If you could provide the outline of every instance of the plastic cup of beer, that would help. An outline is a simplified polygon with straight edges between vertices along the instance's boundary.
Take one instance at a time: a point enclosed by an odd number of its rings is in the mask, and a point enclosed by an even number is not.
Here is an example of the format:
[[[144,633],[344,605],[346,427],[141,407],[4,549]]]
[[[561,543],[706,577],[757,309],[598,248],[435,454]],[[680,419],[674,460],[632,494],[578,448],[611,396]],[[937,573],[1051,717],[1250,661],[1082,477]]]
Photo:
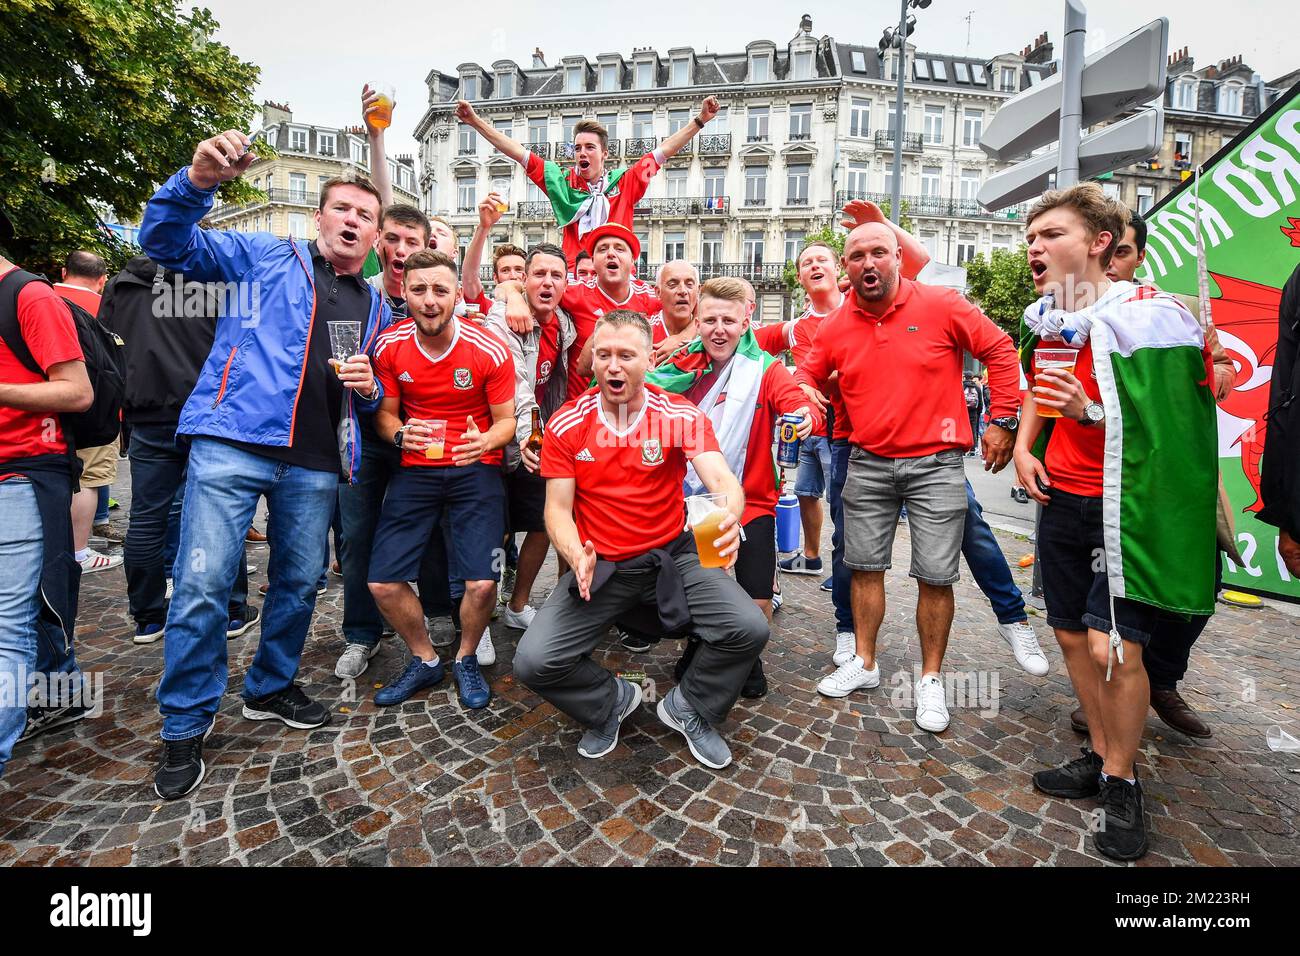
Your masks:
[[[686,498],[687,518],[695,537],[701,567],[710,568],[716,567],[725,568],[729,559],[720,555],[713,542],[721,536],[720,524],[728,513],[728,500],[725,494],[690,495]]]
[[[440,460],[444,458],[447,427],[447,420],[431,420],[427,422],[430,429],[430,443],[425,450],[425,457],[430,460]]]
[[[395,102],[395,90],[391,84],[376,82],[370,82],[369,86],[372,91],[378,93],[379,97],[375,104],[373,109],[367,116],[367,122],[377,130],[387,129],[391,124],[393,107]]]
[[[498,200],[496,204],[497,211],[503,214],[508,212],[510,203],[510,180],[495,180],[492,185],[492,191],[498,196]]]
[[[330,362],[337,375],[341,377],[342,364],[348,361],[351,357],[360,353],[360,341],[361,323],[357,321],[329,321],[328,328],[330,339],[332,356]]]
[[[1039,379],[1039,375],[1046,369],[1062,369],[1069,373],[1074,374],[1079,351],[1069,348],[1039,348],[1034,350],[1035,381],[1038,386],[1047,386],[1051,384],[1050,380]],[[1051,418],[1062,417],[1060,410],[1037,404],[1037,412],[1040,417]]]

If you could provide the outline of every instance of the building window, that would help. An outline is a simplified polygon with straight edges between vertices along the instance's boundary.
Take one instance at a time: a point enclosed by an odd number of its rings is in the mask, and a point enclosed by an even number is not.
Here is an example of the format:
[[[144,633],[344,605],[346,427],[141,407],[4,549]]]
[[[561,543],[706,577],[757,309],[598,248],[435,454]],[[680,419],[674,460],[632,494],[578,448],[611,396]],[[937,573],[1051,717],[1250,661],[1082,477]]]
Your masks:
[[[291,129],[289,138],[290,144],[289,149],[296,152],[307,152],[308,135],[307,130]]]
[[[497,98],[504,99],[512,98],[515,94],[515,76],[513,72],[504,72],[497,75]]]
[[[767,200],[766,193],[767,167],[761,166],[747,166],[745,173],[745,205],[750,206],[767,206]]]
[[[1018,86],[1015,67],[1003,66],[1000,71],[1000,87],[1001,91],[1014,92],[1018,91]]]
[[[970,147],[978,147],[982,138],[983,122],[983,110],[973,109],[964,109],[963,120],[963,146]]]
[[[1189,132],[1176,132],[1174,139],[1174,160],[1177,169],[1179,164],[1185,164],[1184,168],[1189,168],[1192,161],[1193,141],[1193,134]]]
[[[642,90],[652,89],[654,86],[654,73],[655,71],[653,62],[642,62],[636,64],[635,70],[636,82],[636,88]]]
[[[809,197],[809,165],[790,165],[787,170],[787,204],[794,205],[807,205]]]
[[[368,146],[357,139],[349,138],[349,148],[351,160],[359,164],[368,168],[369,164],[368,155]]]
[[[1241,116],[1243,111],[1242,92],[1242,86],[1235,84],[1227,84],[1219,88],[1219,106],[1218,110],[1221,114],[1237,116]]]
[[[318,150],[322,155],[329,156],[335,156],[337,149],[337,143],[335,134],[331,133],[318,133]]]
[[[806,80],[812,78],[812,69],[813,55],[811,51],[795,52],[794,59],[793,79],[798,80]]]
[[[940,144],[943,140],[943,133],[944,107],[926,105],[923,120],[923,131],[924,141],[929,144]]]
[[[617,64],[602,64],[600,68],[600,86],[602,92],[609,92],[616,91],[620,88],[619,79],[619,68]]]
[[[960,197],[964,200],[975,200],[981,183],[981,174],[979,169],[962,169],[960,176]]]
[[[868,174],[869,166],[867,162],[849,162],[846,184],[851,198],[864,198],[868,190]]]
[[[914,78],[918,80],[930,80],[929,61],[919,58],[914,61],[913,67],[914,73]]]
[[[671,71],[671,85],[674,87],[685,87],[690,85],[690,61],[686,58],[677,58],[672,60]]]
[[[471,155],[476,152],[477,134],[473,128],[465,124],[458,124],[458,155]]]
[[[937,166],[926,166],[922,168],[921,187],[921,195],[929,197],[938,197],[940,194],[940,184],[941,168]]]
[[[974,83],[980,85],[987,85],[987,80],[983,64],[971,64],[971,70]],[[1036,75],[1032,70],[1029,75],[1032,77]]]
[[[791,104],[789,114],[790,118],[789,135],[790,140],[811,140],[811,132],[812,104]]]
[[[728,116],[728,108],[722,105],[712,120],[711,119],[702,132],[707,135],[720,135],[729,133]]]
[[[975,234],[963,233],[959,235],[957,243],[957,265],[960,266],[966,262],[974,258],[976,254],[976,238]]]
[[[725,185],[726,169],[722,167],[705,167],[704,172],[704,196],[710,199],[725,196]]]
[[[749,265],[762,265],[764,257],[764,240],[762,232],[745,232],[743,240],[742,262]]]
[[[476,206],[476,177],[457,177],[457,211],[462,213],[473,212]]]
[[[548,119],[545,117],[536,117],[528,119],[528,129],[529,143],[538,144],[546,143],[548,140]]]
[[[931,63],[931,71],[934,80],[940,82],[946,82],[947,78],[946,73],[946,66],[943,60],[933,60]]]
[[[759,107],[751,106],[748,111],[747,142],[762,142],[768,139],[770,108],[765,106]]]
[[[884,186],[884,192],[892,196],[894,188],[895,173],[892,159],[886,161],[885,167]]]
[[[646,276],[648,279],[648,255],[650,247],[648,230],[638,230],[635,232],[641,252],[637,260],[634,275]]]
[[[681,232],[669,232],[664,235],[663,263],[685,258],[685,234]]]
[[[866,72],[866,64],[865,53],[860,50],[854,50],[851,55],[852,69],[857,72]]]
[[[1155,200],[1155,187],[1139,185],[1136,192],[1137,196],[1137,210],[1140,215],[1145,215],[1154,204]]]
[[[534,183],[530,180],[528,183],[526,194],[526,201],[531,203],[536,202],[545,202],[547,197],[543,191]],[[530,242],[530,245],[535,244]]]
[[[954,62],[955,74],[955,78],[957,82],[967,84],[971,82],[969,67],[967,63],[960,61]]]
[[[1109,198],[1118,201],[1121,197],[1120,188],[1119,184],[1112,181],[1107,181],[1100,184],[1105,195]]]
[[[639,139],[648,139],[653,138],[653,111],[638,111],[632,113],[632,137]]]
[[[609,140],[614,140],[618,138],[618,113],[603,113],[596,116],[597,120],[606,128]]]
[[[702,235],[700,261],[705,268],[719,264],[722,260],[722,253],[723,239],[721,233],[707,233]]]
[[[870,118],[871,104],[869,100],[852,98],[850,104],[849,135],[855,137],[868,137],[870,130]]]
[[[289,173],[289,192],[291,201],[306,202],[306,174],[302,173]]]
[[[765,83],[771,81],[771,58],[769,54],[761,54],[751,57],[750,66],[750,77],[752,82],[759,83]]]
[[[1174,88],[1174,108],[1182,110],[1196,110],[1196,92],[1197,84],[1195,79],[1189,78],[1175,83]]]
[[[304,239],[307,237],[307,216],[302,213],[289,213],[288,218],[289,235],[291,238]]]
[[[676,168],[665,171],[666,197],[679,199],[687,197],[688,179],[688,170],[683,168]]]
[[[570,94],[584,92],[585,86],[583,75],[583,68],[579,65],[571,65],[566,67],[565,72],[565,92]]]
[[[784,245],[784,261],[790,262],[794,262],[806,239],[806,232],[802,230],[795,230],[785,232]]]
[[[479,99],[479,92],[478,77],[473,75],[467,75],[462,78],[462,89],[461,98],[471,101]]]
[[[690,122],[690,111],[685,109],[673,109],[668,111],[668,134],[671,135],[679,131]]]
[[[1012,237],[1004,234],[998,234],[993,236],[991,244],[992,251],[1010,251],[1012,246]]]
[[[562,116],[562,129],[561,142],[566,144],[574,142],[574,128],[581,117],[574,115]]]
[[[922,231],[919,235],[920,242],[926,250],[932,260],[938,261],[938,236],[936,232],[932,231]]]
[[[324,175],[318,175],[318,193],[323,193],[325,190],[325,185],[331,177]],[[269,186],[269,178],[268,180],[268,188]]]

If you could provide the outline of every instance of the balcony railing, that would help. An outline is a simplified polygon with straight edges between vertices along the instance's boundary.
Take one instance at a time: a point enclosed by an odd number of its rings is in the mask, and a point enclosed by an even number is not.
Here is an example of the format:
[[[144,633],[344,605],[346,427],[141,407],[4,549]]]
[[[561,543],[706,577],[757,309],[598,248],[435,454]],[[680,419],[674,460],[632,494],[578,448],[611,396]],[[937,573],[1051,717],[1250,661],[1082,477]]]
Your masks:
[[[213,215],[223,216],[273,203],[308,207],[315,209],[319,204],[319,193],[293,189],[277,188],[267,189],[267,200],[250,202],[238,204],[220,204],[214,207],[212,211]]]
[[[918,133],[903,133],[902,150],[908,152],[920,152],[922,148],[922,135]],[[875,134],[875,147],[893,149],[895,137],[895,130],[877,130]]]
[[[635,214],[640,215],[648,215],[656,218],[698,216],[724,216],[730,211],[729,197],[684,197],[644,198],[635,205]]]
[[[552,219],[554,215],[550,202],[544,201],[528,201],[520,203],[516,206],[517,220],[545,220]]]
[[[628,138],[624,143],[625,150],[624,155],[627,158],[638,158],[645,154],[654,150],[658,145],[658,140],[652,137],[648,138]]]
[[[474,155],[477,151],[476,144],[459,144],[457,151],[457,155],[460,156]]]
[[[806,141],[811,140],[811,132],[791,132],[788,137],[790,141]]]
[[[746,197],[742,205],[747,208],[766,208],[768,205],[768,201],[765,197],[757,198]]]
[[[731,134],[703,134],[698,137],[700,155],[729,155],[731,151]]]
[[[527,144],[527,150],[542,158],[547,160],[550,156],[550,147],[548,142],[531,142]]]
[[[620,149],[621,145],[620,140],[612,138],[608,140],[608,154],[610,159],[618,158],[620,155]]]
[[[993,212],[987,211],[976,199],[948,199],[943,197],[905,194],[900,197],[905,212],[913,216],[966,219],[1023,220],[1029,208],[1029,203],[1018,204]],[[889,194],[839,189],[836,193],[835,204],[837,208],[854,199],[864,199],[880,205],[888,203],[893,199]]]
[[[789,197],[786,201],[786,206],[809,206],[809,201],[808,197]]]
[[[768,138],[767,132],[760,133],[751,133],[747,134],[746,143],[767,142]]]
[[[575,155],[575,144],[572,142],[564,142],[557,144],[555,160],[569,159],[573,159]]]

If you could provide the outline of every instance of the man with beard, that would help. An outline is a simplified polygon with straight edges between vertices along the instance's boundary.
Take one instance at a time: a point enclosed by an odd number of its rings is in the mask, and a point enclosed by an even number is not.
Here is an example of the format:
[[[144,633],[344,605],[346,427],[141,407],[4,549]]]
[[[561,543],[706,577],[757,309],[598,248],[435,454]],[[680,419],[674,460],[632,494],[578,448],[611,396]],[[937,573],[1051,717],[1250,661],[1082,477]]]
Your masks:
[[[376,705],[399,705],[421,689],[440,683],[445,671],[426,630],[419,601],[407,582],[416,576],[429,537],[446,510],[453,533],[448,538],[451,574],[466,587],[461,606],[462,636],[453,667],[460,703],[473,710],[487,706],[491,695],[475,654],[495,602],[498,571],[494,558],[503,536],[504,494],[500,477],[501,451],[514,436],[514,367],[507,349],[495,336],[454,315],[458,287],[455,263],[442,253],[424,250],[406,259],[404,289],[411,318],[380,337],[375,349],[376,373],[386,394],[375,416],[375,429],[402,451],[401,468],[391,480],[378,524],[368,579],[376,602],[413,654],[402,674],[375,695]],[[492,424],[486,432],[480,431],[479,422]],[[441,422],[441,435],[430,424]]]
[[[915,688],[917,725],[935,734],[944,730],[950,721],[940,674],[954,612],[952,585],[957,579],[967,502],[962,454],[971,441],[960,384],[964,352],[968,351],[989,366],[996,418],[1014,416],[1018,379],[1016,353],[1010,338],[957,292],[901,278],[901,249],[893,232],[880,222],[857,226],[847,238],[843,260],[853,293],[822,325],[795,381],[823,390],[834,372],[846,406],[855,410],[850,439],[852,446],[843,493],[845,565],[853,571],[851,590],[857,653],[818,685],[819,693],[837,698],[880,683],[875,643],[885,610],[884,572],[889,568],[900,506],[907,506],[912,540],[911,574],[918,582],[917,623],[922,651],[922,675]],[[1001,471],[1009,459],[1015,431],[993,424],[983,438],[986,467]]]
[[[556,413],[543,445],[542,474],[547,480],[546,526],[557,551],[571,566],[520,642],[514,661],[516,678],[586,728],[577,750],[582,757],[597,758],[616,748],[621,723],[641,704],[641,688],[598,666],[590,657],[612,621],[632,609],[654,601],[664,633],[675,633],[689,622],[702,644],[683,680],[658,703],[658,715],[665,725],[683,734],[695,759],[716,770],[731,764],[731,751],[715,728],[723,723],[770,634],[766,619],[722,567],[701,568],[693,533],[684,530],[686,513],[682,490],[689,462],[707,491],[727,495],[727,510],[713,544],[729,567],[735,564],[745,495],[720,450],[707,416],[689,402],[645,382],[652,342],[645,316],[619,309],[602,316],[593,335],[596,385]]]
[[[657,294],[662,306],[661,310],[650,318],[654,347],[652,362],[656,367],[696,336],[695,312],[700,292],[699,274],[695,267],[685,260],[674,260],[661,265],[657,279]]]
[[[139,236],[141,248],[154,261],[195,281],[243,282],[260,291],[253,303],[219,319],[212,349],[180,417],[176,432],[191,439],[175,584],[165,626],[164,674],[156,694],[163,720],[164,754],[153,783],[159,796],[174,800],[193,790],[203,778],[202,742],[213,726],[227,680],[227,604],[259,497],[268,497],[271,590],[264,605],[259,648],[245,679],[243,716],[309,730],[327,723],[331,714],[293,683],[316,600],[316,586],[341,474],[353,481],[360,459],[358,410],[373,408],[383,394],[373,377],[368,352],[392,316],[383,296],[360,278],[363,263],[375,244],[383,210],[379,194],[369,180],[336,178],[323,183],[316,218],[318,238],[309,243],[274,236],[199,229],[220,183],[239,177],[257,157],[246,134],[232,129],[198,144],[192,163],[164,184],[146,206]],[[360,323],[360,352],[334,367],[328,323],[338,320]]]
[[[608,132],[598,121],[585,118],[574,125],[574,165],[566,174],[558,164],[540,157],[481,118],[467,100],[458,101],[457,120],[473,128],[499,151],[523,166],[529,179],[546,194],[562,233],[562,244],[568,263],[573,266],[580,248],[592,249],[589,233],[607,223],[617,223],[630,230],[635,206],[644,195],[651,179],[659,169],[713,119],[720,107],[715,97],[705,99],[697,116],[630,167],[606,172],[605,166],[608,156]]]
[[[708,280],[699,292],[698,337],[668,363],[650,371],[647,381],[674,393],[682,394],[708,415],[729,468],[742,478],[746,505],[741,517],[743,535],[735,570],[735,579],[770,621],[776,564],[775,517],[777,482],[771,446],[775,429],[783,414],[798,416],[797,436],[804,441],[823,420],[821,414],[810,411],[808,399],[781,362],[759,348],[750,327],[745,289],[739,279],[721,277]],[[763,697],[768,687],[760,659],[756,660],[740,694],[747,698]],[[700,644],[692,638],[676,668],[679,683]],[[703,486],[693,469],[687,469],[686,494],[703,494]]]

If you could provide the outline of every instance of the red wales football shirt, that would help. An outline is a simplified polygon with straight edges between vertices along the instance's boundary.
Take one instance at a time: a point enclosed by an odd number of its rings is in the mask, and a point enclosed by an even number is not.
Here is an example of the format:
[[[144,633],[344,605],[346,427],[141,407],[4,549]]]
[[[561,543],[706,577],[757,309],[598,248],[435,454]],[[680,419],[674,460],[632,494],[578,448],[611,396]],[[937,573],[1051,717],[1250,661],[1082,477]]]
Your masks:
[[[448,425],[443,459],[428,459],[423,451],[405,450],[401,459],[404,466],[452,467],[454,448],[460,445],[471,415],[480,431],[485,432],[492,426],[491,405],[513,401],[515,384],[514,364],[506,346],[493,335],[470,322],[453,319],[455,331],[451,347],[436,359],[419,343],[415,321],[409,318],[388,330],[376,342],[373,365],[386,397],[399,397],[402,419],[445,420]],[[482,455],[483,464],[499,465],[504,453],[499,449]]]
[[[648,318],[662,309],[653,286],[634,278],[629,281],[629,292],[627,298],[620,302],[613,299],[600,288],[596,279],[569,282],[560,304],[572,318],[577,335],[569,350],[569,399],[574,399],[590,386],[590,377],[581,375],[577,370],[578,360],[600,317],[607,312],[624,309],[642,313]]]
[[[639,555],[672,541],[686,528],[683,489],[687,463],[702,452],[720,450],[709,419],[687,400],[647,384],[645,406],[624,423],[603,411],[599,391],[594,388],[561,408],[550,420],[543,444],[541,467],[543,478],[575,478],[574,520],[581,540],[592,540],[599,557],[616,561]]]

